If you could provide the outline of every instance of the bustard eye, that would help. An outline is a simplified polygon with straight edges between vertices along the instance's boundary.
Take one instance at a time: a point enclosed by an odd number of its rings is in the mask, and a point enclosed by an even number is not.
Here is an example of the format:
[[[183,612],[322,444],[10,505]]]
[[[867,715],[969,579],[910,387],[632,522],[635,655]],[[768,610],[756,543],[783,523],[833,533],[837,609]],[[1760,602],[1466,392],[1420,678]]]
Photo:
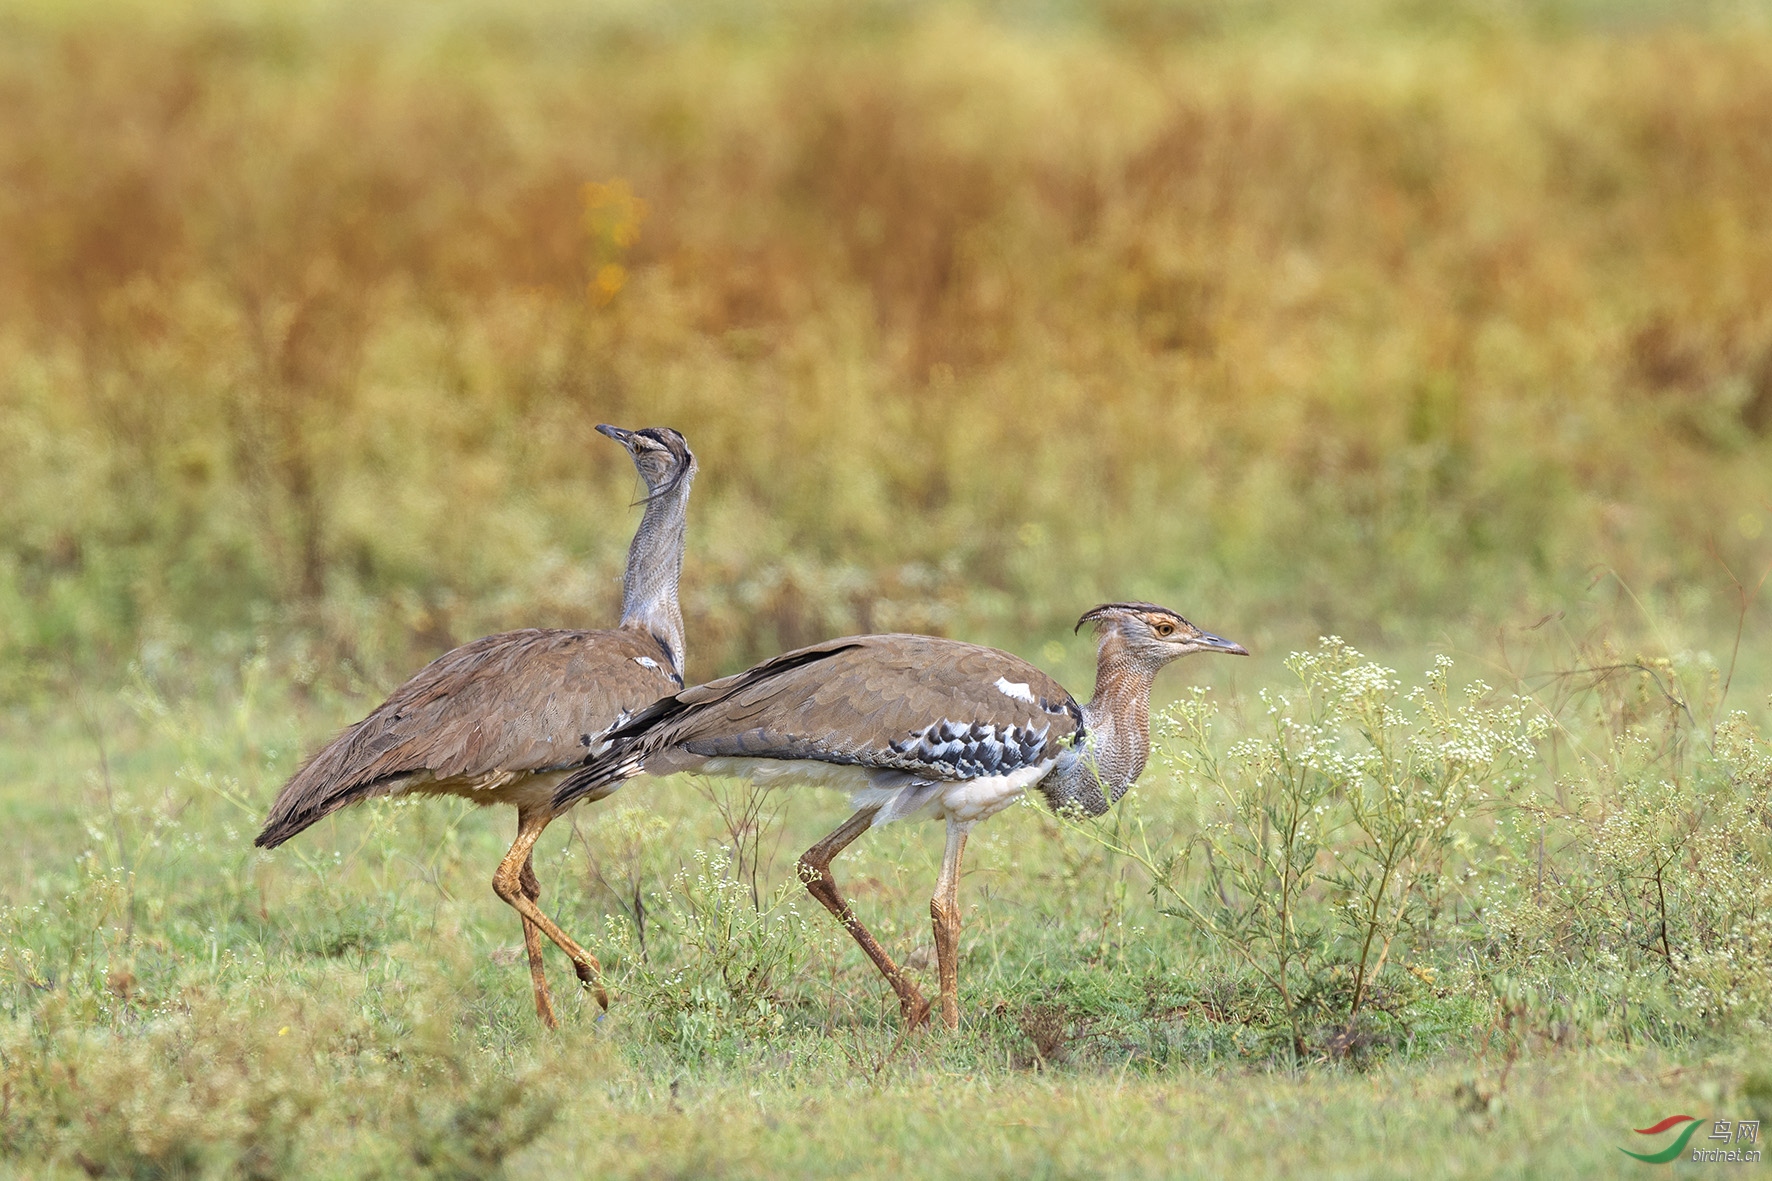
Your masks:
[[[1176,629],[1172,623],[1166,622],[1158,622],[1153,625],[1152,631],[1159,638],[1169,638],[1175,633]]]

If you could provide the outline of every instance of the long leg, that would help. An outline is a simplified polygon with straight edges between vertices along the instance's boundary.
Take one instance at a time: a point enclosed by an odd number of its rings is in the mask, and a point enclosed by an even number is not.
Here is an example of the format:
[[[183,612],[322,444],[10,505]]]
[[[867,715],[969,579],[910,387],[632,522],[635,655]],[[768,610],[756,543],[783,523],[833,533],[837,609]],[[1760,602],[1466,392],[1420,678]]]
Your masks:
[[[930,908],[938,963],[942,1020],[949,1030],[957,1030],[959,1022],[957,987],[957,952],[961,915],[957,899],[961,860],[971,824],[950,819],[947,828],[947,840],[942,866]]]
[[[532,924],[564,951],[574,963],[575,972],[581,983],[591,986],[600,1006],[607,1010],[608,998],[601,981],[601,970],[597,960],[562,931],[523,890],[522,868],[529,859],[535,842],[552,818],[552,812],[544,807],[528,811],[519,810],[519,826],[517,838],[495,873],[492,886],[499,897],[516,909],[526,922]]]
[[[915,985],[900,969],[872,935],[855,917],[847,902],[843,899],[829,870],[831,860],[870,826],[877,808],[866,808],[858,812],[842,825],[801,855],[798,862],[799,876],[810,892],[848,931],[885,977],[899,999],[903,1018],[908,1028],[915,1029],[927,1021],[929,1005]]]
[[[538,1017],[547,1028],[552,1029],[558,1025],[553,1009],[543,961],[540,929],[525,916],[522,920],[525,947],[530,968]],[[533,869],[533,851],[524,859],[518,881],[526,898],[539,906],[541,890]]]

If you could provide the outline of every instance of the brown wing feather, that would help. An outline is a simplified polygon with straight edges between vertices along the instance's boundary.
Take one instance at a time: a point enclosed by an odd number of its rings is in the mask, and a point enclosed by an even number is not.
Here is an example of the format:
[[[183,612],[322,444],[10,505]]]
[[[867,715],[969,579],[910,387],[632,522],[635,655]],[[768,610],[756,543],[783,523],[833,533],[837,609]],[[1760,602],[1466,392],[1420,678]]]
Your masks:
[[[789,653],[748,671],[664,698],[611,734],[611,745],[559,786],[556,806],[641,769],[645,759],[670,746],[708,757],[806,759],[909,771],[925,777],[960,778],[997,772],[968,758],[966,737],[955,737],[956,750],[931,753],[943,744],[929,729],[946,722],[967,728],[991,726],[998,735],[1013,727],[1019,748],[995,753],[1024,762],[1047,758],[1081,726],[1081,711],[1067,690],[1043,672],[1012,654],[957,641],[916,635],[850,637]],[[1026,689],[1027,701],[1000,688],[998,681]]]
[[[739,689],[676,729],[673,742],[696,754],[809,759],[894,767],[904,761],[904,752],[893,748],[939,722],[1039,730],[1057,725],[1067,735],[1074,723],[1067,706],[1072,697],[1050,677],[1012,654],[935,637],[890,635],[865,638],[819,662],[799,666]],[[1030,701],[1011,696],[997,686],[998,680],[1027,688]]]
[[[592,741],[616,723],[679,686],[659,645],[646,633],[627,629],[584,631],[527,629],[486,637],[446,653],[411,678],[378,707],[312,757],[280,791],[256,844],[273,848],[340,806],[413,782],[466,782],[506,771],[525,775],[579,764]]]

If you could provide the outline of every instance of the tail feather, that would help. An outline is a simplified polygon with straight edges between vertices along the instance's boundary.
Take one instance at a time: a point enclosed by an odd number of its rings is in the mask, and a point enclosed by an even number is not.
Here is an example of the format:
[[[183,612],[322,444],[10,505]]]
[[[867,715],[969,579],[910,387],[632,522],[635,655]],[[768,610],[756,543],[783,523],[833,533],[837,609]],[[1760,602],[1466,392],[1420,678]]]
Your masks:
[[[645,753],[633,748],[631,744],[625,751],[615,751],[616,759],[612,764],[606,759],[600,759],[570,776],[561,783],[555,792],[553,806],[556,813],[585,797],[597,794],[601,789],[621,782],[640,774],[644,769]]]
[[[388,780],[347,786],[314,803],[285,809],[274,807],[263,828],[254,841],[255,846],[269,849],[277,847],[336,810],[378,794],[385,794],[402,776]]]
[[[255,846],[270,849],[284,843],[334,811],[365,799],[390,793],[413,778],[414,772],[406,771],[367,777],[347,773],[354,740],[362,724],[346,731],[307,761],[280,791],[270,810],[263,829],[254,840]]]
[[[644,772],[647,759],[685,737],[696,714],[736,693],[782,673],[824,660],[858,646],[852,640],[839,640],[779,655],[745,671],[659,699],[604,736],[601,744],[584,761],[584,765],[560,783],[552,799],[556,813],[586,796]]]

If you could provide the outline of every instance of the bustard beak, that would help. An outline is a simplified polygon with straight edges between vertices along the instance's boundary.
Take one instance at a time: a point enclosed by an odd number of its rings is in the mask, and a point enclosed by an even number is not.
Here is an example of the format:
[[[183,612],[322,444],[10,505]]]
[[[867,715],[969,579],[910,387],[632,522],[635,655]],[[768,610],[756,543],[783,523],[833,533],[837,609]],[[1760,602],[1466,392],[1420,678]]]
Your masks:
[[[630,441],[635,433],[609,424],[598,424],[595,429],[600,433],[626,446],[630,446]]]
[[[1201,632],[1193,641],[1206,650],[1215,651],[1231,655],[1248,656],[1249,652],[1241,645],[1210,633]]]

